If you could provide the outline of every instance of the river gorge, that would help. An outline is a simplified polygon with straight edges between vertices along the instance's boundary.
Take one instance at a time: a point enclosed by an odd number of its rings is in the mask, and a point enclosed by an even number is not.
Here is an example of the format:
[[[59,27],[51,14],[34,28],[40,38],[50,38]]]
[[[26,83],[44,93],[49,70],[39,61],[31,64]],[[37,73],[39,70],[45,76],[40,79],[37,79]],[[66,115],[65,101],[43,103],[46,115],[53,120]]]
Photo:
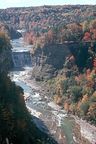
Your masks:
[[[58,143],[59,144],[75,144],[80,143],[78,139],[78,138],[74,137],[77,135],[74,132],[73,128],[75,124],[75,122],[73,118],[69,117],[64,109],[57,105],[51,100],[50,99],[50,95],[49,97],[44,94],[40,93],[40,89],[41,89],[40,85],[37,85],[34,80],[31,80],[31,73],[33,68],[32,57],[30,52],[31,50],[32,45],[28,45],[25,43],[24,42],[22,38],[11,41],[12,47],[12,57],[14,65],[14,69],[11,70],[9,74],[11,78],[11,80],[15,82],[16,84],[23,88],[26,105],[29,111],[34,117],[34,121],[39,128],[46,133],[51,134],[53,137]],[[82,140],[82,136],[80,134],[80,136]],[[93,144],[95,144],[94,142],[93,140]],[[41,121],[38,120],[40,119]],[[41,122],[42,120],[42,124]]]

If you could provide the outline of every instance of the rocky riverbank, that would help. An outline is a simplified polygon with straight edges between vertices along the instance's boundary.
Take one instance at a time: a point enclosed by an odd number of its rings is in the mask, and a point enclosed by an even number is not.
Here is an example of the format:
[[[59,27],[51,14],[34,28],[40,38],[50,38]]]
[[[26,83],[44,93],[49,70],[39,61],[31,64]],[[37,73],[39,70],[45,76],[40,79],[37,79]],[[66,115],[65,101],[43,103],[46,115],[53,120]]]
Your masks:
[[[76,124],[80,126],[79,127],[81,135],[80,139],[83,141],[84,139],[85,142],[85,144],[91,144],[89,143],[94,144],[96,144],[96,127],[90,124],[84,120],[81,119],[76,116],[72,116],[75,120]],[[82,138],[83,136],[84,138],[83,140]],[[87,140],[88,141],[85,140],[86,138]],[[78,141],[80,141],[79,139]],[[86,142],[87,142],[88,143],[86,143]]]
[[[85,121],[75,116],[71,115],[72,116],[67,116],[69,117],[65,119],[70,119],[70,117],[72,117],[74,118],[68,121],[71,121],[73,125],[72,128],[74,143],[79,144],[96,144],[96,127],[94,126],[93,126]],[[33,91],[39,93],[42,98],[43,96],[43,100],[46,100],[46,102],[52,101],[53,100],[48,97],[48,93],[45,92],[47,91],[43,89],[45,89],[43,84],[41,83],[40,85],[40,82],[36,82],[35,80],[31,80],[31,74],[29,71],[26,75],[25,72],[22,76],[22,78],[20,76],[20,80],[22,79],[22,81],[31,87]],[[64,129],[61,130],[59,127],[56,127],[56,122],[51,122],[54,121],[49,118],[43,115],[43,118],[42,115],[41,116],[39,112],[39,115],[44,121],[48,128],[52,130],[53,128],[53,133],[51,130],[51,133],[53,136],[55,132],[55,138],[57,138],[57,142],[59,137],[59,143],[62,144],[67,144],[66,135],[65,136],[63,135],[64,131]],[[53,107],[54,105],[56,109],[59,109],[58,112],[63,110],[60,108],[62,107],[58,107],[60,106],[54,104],[54,101],[52,105]],[[49,106],[51,103],[53,102],[49,103]]]

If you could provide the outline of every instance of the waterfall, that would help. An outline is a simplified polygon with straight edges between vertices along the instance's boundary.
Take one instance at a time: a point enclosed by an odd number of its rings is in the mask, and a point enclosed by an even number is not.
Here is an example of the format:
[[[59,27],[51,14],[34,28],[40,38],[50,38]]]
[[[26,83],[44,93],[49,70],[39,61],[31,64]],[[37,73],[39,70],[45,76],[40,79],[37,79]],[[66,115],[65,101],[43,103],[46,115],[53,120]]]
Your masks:
[[[29,51],[24,51],[20,52],[12,52],[12,56],[14,67],[17,68],[17,67],[21,68],[25,66],[32,66],[32,62],[31,55]]]
[[[12,49],[12,56],[14,67],[15,68],[21,68],[27,66],[29,67],[32,66],[32,57],[30,51],[31,51],[32,45],[28,45],[24,44],[24,42],[22,38],[21,39],[17,39],[12,41],[11,42],[13,48]]]

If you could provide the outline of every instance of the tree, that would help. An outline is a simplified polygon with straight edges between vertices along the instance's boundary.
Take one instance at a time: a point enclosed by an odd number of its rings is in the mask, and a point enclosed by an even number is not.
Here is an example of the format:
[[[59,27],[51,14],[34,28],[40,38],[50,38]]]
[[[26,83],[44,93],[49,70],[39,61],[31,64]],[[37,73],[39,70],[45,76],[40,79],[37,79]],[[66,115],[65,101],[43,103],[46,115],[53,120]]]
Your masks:
[[[87,100],[86,102],[81,103],[80,108],[82,110],[84,117],[87,113],[89,108],[89,104]]]
[[[90,21],[85,21],[83,24],[83,32],[87,32],[91,29],[89,27],[90,25]]]
[[[82,94],[82,88],[79,86],[73,86],[71,89],[72,97],[72,101],[75,102],[76,102],[81,98]]]
[[[88,115],[88,119],[94,124],[96,125],[96,103],[92,103],[94,104],[91,104],[88,110],[88,114],[86,115]]]
[[[92,20],[90,23],[90,24],[89,28],[94,29],[96,29],[96,20]]]
[[[75,23],[67,25],[68,31],[69,29],[71,41],[80,41],[82,38],[83,34],[82,25],[81,25],[78,23]]]

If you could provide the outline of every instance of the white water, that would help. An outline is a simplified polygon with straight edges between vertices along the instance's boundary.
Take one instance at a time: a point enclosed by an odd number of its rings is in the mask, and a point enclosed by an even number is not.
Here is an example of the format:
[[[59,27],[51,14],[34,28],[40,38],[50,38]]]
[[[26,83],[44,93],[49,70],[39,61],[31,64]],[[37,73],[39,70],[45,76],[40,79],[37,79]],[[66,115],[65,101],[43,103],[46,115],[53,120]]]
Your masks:
[[[56,135],[58,135],[55,133],[61,132],[60,128],[59,130],[57,129],[61,127],[61,122],[63,119],[63,118],[67,116],[66,112],[63,110],[60,109],[62,108],[57,105],[53,103],[55,102],[48,102],[48,100],[45,101],[46,96],[44,97],[42,96],[38,93],[34,92],[32,88],[31,83],[28,82],[29,78],[30,80],[31,75],[32,67],[26,66],[27,67],[23,67],[23,71],[20,71],[19,68],[16,72],[16,70],[11,71],[9,75],[10,75],[12,81],[14,81],[17,85],[21,86],[24,90],[25,99],[26,105],[30,113],[34,116],[38,118],[39,118],[44,121],[44,122],[48,127],[51,134]],[[18,39],[20,40],[13,41],[12,43],[13,47],[13,51],[17,49],[17,52],[19,48],[19,51],[23,52],[22,46],[23,44],[22,40]],[[24,51],[27,51],[28,46],[26,47],[24,47]],[[59,139],[60,134],[57,139]],[[64,144],[62,143],[58,142],[60,143],[58,144]],[[14,47],[16,46],[18,45],[18,47]],[[64,137],[63,135],[62,140]],[[22,50],[22,51],[20,50],[21,48]]]
[[[15,68],[21,68],[27,66],[32,66],[32,59],[30,51],[31,51],[32,47],[32,45],[26,45],[26,43],[24,43],[22,38],[18,39],[12,41],[11,39],[11,43],[13,47],[12,50],[12,55],[13,63]]]
[[[24,90],[24,93],[26,105],[30,113],[34,116],[38,118],[43,118],[43,120],[48,117],[50,118],[50,119],[51,124],[53,120],[59,128],[61,126],[61,122],[63,118],[67,116],[66,112],[63,110],[61,110],[61,107],[57,105],[53,102],[48,102],[47,104],[47,102],[43,100],[42,95],[41,97],[39,93],[34,93],[32,89],[29,85],[29,83],[27,83],[25,79],[29,79],[28,74],[29,73],[31,69],[29,68],[28,68],[23,71],[14,71],[10,72],[10,74],[12,81],[14,81],[17,85],[21,86]],[[53,131],[55,130],[51,129],[51,133],[53,133]]]

